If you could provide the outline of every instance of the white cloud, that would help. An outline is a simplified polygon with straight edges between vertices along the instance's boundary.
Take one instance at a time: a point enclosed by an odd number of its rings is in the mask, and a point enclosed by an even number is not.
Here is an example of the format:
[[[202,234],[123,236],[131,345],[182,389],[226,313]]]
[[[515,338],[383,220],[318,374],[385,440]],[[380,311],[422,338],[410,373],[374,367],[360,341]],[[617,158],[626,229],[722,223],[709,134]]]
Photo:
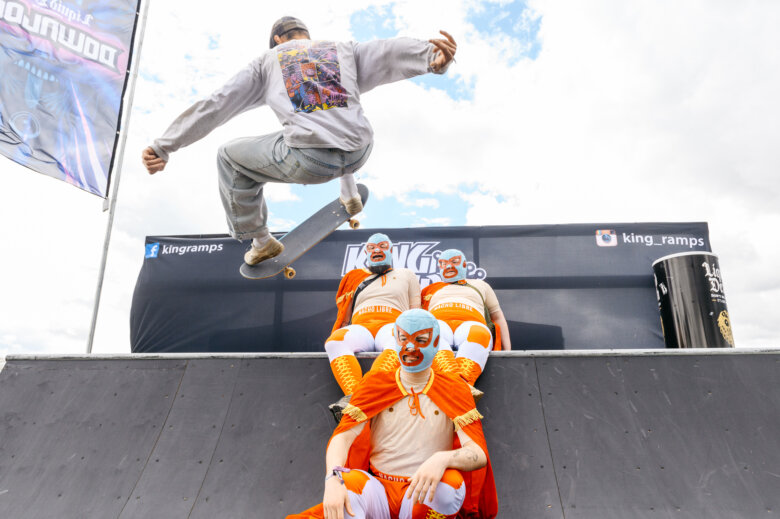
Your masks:
[[[276,218],[269,216],[268,224],[270,228],[274,229],[285,230],[292,230],[299,222],[287,219],[280,218]]]
[[[419,223],[415,223],[414,226],[424,227],[439,226],[447,226],[451,225],[451,219],[447,217],[438,217],[436,218],[421,218]]]
[[[293,193],[289,184],[267,184],[264,188],[264,197],[270,202],[300,201],[300,197]]]
[[[434,198],[406,198],[398,201],[403,205],[410,207],[421,207],[419,208],[427,207],[433,209],[438,209],[440,205],[439,199]]]

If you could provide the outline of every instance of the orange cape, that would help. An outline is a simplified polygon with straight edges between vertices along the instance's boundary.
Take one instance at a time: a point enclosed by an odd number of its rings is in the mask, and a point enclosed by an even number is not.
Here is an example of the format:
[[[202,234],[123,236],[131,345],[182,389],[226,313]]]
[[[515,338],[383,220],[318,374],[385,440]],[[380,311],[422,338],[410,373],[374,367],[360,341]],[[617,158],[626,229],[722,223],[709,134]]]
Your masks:
[[[347,273],[341,280],[336,298],[338,313],[332,331],[333,332],[346,325],[348,320],[352,316],[348,315],[353,307],[353,299],[355,291],[362,281],[371,275],[370,271],[363,269],[354,269]]]
[[[422,290],[421,297],[421,307],[427,311],[429,307],[430,301],[435,293],[439,290],[450,285],[450,283],[442,282],[436,282],[427,286]],[[497,323],[493,322],[496,329],[493,350],[501,350],[502,348],[500,328]]]
[[[458,519],[493,519],[497,514],[497,497],[494,479],[481,422],[482,415],[476,409],[472,395],[468,387],[459,376],[432,370],[432,378],[424,392],[453,422],[457,430],[462,430],[478,445],[482,448],[488,458],[486,467],[477,470],[462,472],[466,485],[466,495],[463,506],[457,516]],[[368,470],[370,450],[370,419],[386,408],[394,404],[407,395],[397,378],[398,371],[392,372],[373,371],[366,374],[343,413],[343,418],[331,437],[365,422],[366,426],[353,443],[347,459],[346,467]],[[459,439],[455,434],[453,448],[460,448]]]

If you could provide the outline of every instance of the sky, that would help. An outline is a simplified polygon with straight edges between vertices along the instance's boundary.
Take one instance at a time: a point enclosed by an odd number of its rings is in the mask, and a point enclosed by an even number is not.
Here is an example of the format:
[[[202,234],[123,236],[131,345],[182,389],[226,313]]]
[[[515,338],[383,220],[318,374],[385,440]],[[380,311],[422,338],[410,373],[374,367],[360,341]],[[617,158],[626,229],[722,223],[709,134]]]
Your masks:
[[[280,129],[275,116],[265,107],[240,115],[198,142],[173,154],[166,170],[150,177],[141,166],[140,153],[191,103],[210,94],[266,48],[272,22],[285,14],[304,19],[314,38],[363,41],[400,36],[428,39],[447,29],[458,42],[457,61],[444,76],[426,76],[377,88],[361,99],[375,132],[375,150],[357,179],[371,187],[371,205],[361,217],[364,227],[708,221],[713,252],[719,257],[736,347],[780,347],[780,181],[780,53],[780,3],[772,1],[679,0],[537,0],[343,1],[332,4],[302,0],[292,9],[278,2],[164,0],[150,3],[130,121],[93,352],[129,353],[129,313],[134,285],[143,261],[145,236],[226,233],[217,187],[215,160],[217,146],[236,137],[267,134]],[[86,350],[108,217],[102,199],[21,167],[0,155],[0,355],[24,353],[82,353]],[[272,231],[287,231],[338,193],[337,183],[318,186],[269,185],[266,189]]]

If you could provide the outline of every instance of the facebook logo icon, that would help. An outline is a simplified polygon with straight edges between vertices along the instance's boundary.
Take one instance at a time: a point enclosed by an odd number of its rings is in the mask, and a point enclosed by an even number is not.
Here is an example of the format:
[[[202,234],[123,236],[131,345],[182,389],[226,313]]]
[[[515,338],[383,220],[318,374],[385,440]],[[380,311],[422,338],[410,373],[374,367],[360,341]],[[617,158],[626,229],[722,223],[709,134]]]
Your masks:
[[[157,258],[160,247],[159,242],[156,243],[154,243],[146,244],[146,247],[145,258]]]

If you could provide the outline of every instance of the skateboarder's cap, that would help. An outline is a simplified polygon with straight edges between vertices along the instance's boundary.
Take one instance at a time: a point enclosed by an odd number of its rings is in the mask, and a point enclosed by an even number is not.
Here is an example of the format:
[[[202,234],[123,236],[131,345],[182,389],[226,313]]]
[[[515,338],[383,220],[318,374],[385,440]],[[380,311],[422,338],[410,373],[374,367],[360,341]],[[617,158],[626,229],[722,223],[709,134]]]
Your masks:
[[[286,33],[293,30],[302,30],[308,32],[308,28],[306,26],[300,19],[289,16],[284,16],[275,22],[273,25],[270,38],[270,48],[274,48],[277,44],[274,40],[274,36],[281,36]]]

